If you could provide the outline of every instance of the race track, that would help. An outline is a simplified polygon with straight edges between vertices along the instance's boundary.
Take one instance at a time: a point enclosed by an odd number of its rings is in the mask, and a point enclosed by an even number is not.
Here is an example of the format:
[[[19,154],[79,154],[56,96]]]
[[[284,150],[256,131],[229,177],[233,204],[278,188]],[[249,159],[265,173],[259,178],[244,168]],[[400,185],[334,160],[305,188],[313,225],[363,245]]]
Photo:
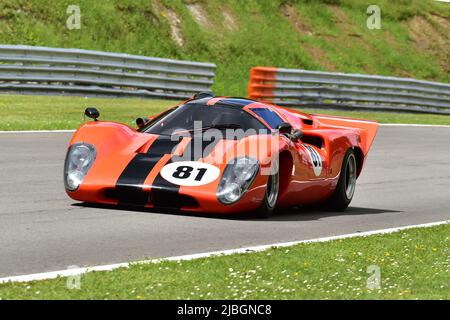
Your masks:
[[[69,266],[84,266],[116,263],[152,257],[162,257],[305,239],[444,220],[450,219],[450,127],[411,127],[383,126],[380,130],[361,177],[358,181],[357,190],[351,206],[345,213],[334,213],[306,210],[285,212],[268,220],[240,219],[227,219],[141,211],[86,207],[77,204],[65,195],[62,180],[62,171],[65,152],[71,133],[0,133],[0,277],[65,269]]]

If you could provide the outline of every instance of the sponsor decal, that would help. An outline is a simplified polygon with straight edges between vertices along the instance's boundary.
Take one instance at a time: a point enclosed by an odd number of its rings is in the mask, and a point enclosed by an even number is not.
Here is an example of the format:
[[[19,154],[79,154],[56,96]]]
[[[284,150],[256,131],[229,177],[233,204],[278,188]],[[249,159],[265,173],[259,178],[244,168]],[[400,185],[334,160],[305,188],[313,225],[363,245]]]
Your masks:
[[[213,165],[197,161],[181,161],[179,162],[173,162],[166,165],[162,168],[160,173],[163,178],[168,181],[174,184],[184,186],[198,186],[207,184],[212,182],[218,178],[220,174],[220,169]]]
[[[307,151],[311,159],[311,161],[314,173],[316,176],[320,176],[322,171],[322,160],[320,155],[313,147],[309,145],[303,144],[303,145]]]

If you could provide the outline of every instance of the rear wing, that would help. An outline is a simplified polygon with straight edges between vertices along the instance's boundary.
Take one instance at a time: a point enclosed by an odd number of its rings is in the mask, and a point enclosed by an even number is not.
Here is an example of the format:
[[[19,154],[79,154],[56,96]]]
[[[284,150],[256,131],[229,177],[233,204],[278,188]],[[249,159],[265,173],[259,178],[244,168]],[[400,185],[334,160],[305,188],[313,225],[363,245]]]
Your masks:
[[[357,119],[344,117],[323,115],[318,114],[316,115],[312,115],[313,118],[322,124],[326,126],[331,126],[336,127],[356,129],[360,132],[360,141],[362,151],[365,157],[370,149],[377,132],[379,125],[377,122],[369,120]]]

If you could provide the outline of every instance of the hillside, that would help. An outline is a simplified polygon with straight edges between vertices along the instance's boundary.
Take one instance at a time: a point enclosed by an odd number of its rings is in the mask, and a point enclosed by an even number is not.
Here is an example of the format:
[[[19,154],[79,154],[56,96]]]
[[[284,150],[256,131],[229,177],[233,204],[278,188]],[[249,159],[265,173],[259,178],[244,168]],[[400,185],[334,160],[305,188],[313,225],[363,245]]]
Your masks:
[[[215,62],[218,66],[216,83],[213,90],[218,94],[231,95],[246,95],[246,87],[250,66],[261,65],[413,77],[446,82],[450,82],[450,4],[431,1],[383,0],[377,1],[381,8],[382,30],[370,30],[366,28],[367,2],[359,0],[298,1],[216,0],[201,1],[163,0],[105,0],[101,1],[79,0],[75,2],[81,7],[81,30],[70,30],[66,29],[67,6],[74,1],[35,0],[31,1],[11,0],[2,0],[0,4],[0,43],[82,48],[163,57]]]

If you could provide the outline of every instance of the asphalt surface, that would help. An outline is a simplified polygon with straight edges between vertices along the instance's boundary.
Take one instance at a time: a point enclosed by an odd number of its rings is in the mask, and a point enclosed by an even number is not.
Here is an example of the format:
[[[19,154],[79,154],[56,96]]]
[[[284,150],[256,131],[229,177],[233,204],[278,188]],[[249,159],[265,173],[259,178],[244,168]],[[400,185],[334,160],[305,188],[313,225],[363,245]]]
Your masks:
[[[201,217],[184,214],[155,213],[147,211],[122,210],[81,206],[67,197],[64,191],[62,180],[63,160],[71,133],[0,133],[0,277],[58,270],[76,265],[80,267],[130,261],[145,258],[162,257],[305,239],[445,220],[450,219],[450,128],[440,127],[381,127],[357,185],[357,190],[350,208],[345,213],[333,213],[316,210],[289,210],[268,220],[239,219],[225,219],[212,216]]]

